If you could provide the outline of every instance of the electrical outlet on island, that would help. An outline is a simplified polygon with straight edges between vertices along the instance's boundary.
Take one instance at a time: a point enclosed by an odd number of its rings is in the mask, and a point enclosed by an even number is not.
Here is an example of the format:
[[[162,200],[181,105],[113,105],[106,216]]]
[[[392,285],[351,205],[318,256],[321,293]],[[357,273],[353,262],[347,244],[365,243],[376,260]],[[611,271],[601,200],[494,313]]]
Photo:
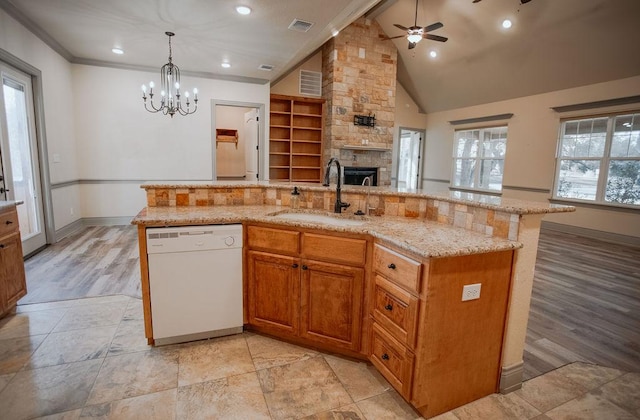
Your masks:
[[[462,301],[466,301],[479,299],[480,297],[481,285],[482,284],[478,283],[476,284],[464,285],[463,288],[462,297]]]

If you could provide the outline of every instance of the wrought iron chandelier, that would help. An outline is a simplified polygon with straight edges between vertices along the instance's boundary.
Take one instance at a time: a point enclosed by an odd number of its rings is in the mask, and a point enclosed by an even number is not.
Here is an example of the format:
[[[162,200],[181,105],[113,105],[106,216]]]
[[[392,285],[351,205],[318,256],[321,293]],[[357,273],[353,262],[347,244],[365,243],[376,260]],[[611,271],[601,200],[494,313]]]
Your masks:
[[[168,63],[161,67],[161,99],[158,107],[153,103],[154,89],[155,85],[152,80],[149,84],[149,94],[148,92],[149,103],[147,103],[147,85],[142,85],[144,105],[146,110],[153,113],[161,112],[165,115],[169,115],[172,117],[177,113],[183,116],[195,113],[197,109],[197,88],[193,89],[193,98],[194,108],[190,110],[189,92],[184,92],[185,102],[181,102],[180,83],[180,71],[177,65],[172,63],[171,37],[176,35],[172,32],[164,32],[169,38],[169,54]]]

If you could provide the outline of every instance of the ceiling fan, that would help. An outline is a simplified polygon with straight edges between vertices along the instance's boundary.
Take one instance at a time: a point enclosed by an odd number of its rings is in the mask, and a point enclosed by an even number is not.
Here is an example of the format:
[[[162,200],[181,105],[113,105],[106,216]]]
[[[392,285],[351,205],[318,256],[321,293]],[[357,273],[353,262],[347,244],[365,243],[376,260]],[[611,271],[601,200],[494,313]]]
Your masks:
[[[387,39],[395,39],[403,37],[406,37],[409,43],[408,45],[408,49],[413,49],[421,39],[427,39],[442,42],[446,42],[449,38],[428,33],[441,28],[444,26],[440,21],[424,27],[417,26],[418,0],[416,0],[416,8],[415,12],[414,25],[408,28],[399,24],[394,24],[394,26],[407,32],[405,35],[384,38]]]

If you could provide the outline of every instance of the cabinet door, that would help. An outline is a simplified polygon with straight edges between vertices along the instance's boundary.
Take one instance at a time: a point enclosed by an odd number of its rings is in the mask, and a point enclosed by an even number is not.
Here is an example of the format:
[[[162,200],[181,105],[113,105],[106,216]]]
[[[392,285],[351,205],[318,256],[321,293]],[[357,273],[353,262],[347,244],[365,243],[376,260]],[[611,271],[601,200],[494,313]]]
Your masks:
[[[301,336],[308,339],[355,351],[360,350],[362,317],[361,309],[364,275],[364,269],[308,260],[302,260],[301,305]]]
[[[0,314],[14,306],[18,300],[26,294],[26,285],[24,265],[20,236],[17,232],[16,234],[6,237],[0,241]]]
[[[276,334],[279,332],[296,335],[298,334],[300,293],[299,278],[299,259],[292,257],[254,251],[249,251],[247,268],[248,292],[248,315],[250,324],[264,329]]]

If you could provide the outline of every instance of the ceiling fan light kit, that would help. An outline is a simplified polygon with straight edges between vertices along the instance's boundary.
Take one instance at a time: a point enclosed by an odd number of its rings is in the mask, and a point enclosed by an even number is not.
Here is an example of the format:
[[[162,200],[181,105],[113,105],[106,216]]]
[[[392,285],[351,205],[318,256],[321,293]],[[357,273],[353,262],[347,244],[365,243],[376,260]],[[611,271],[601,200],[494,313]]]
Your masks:
[[[417,25],[418,0],[416,0],[416,4],[414,20],[414,25],[410,27],[406,27],[399,24],[394,24],[394,26],[406,32],[406,35],[403,35],[391,37],[386,37],[387,40],[406,37],[408,44],[408,49],[412,49],[423,39],[427,39],[440,42],[446,42],[448,38],[441,36],[429,34],[428,33],[441,28],[444,26],[440,21],[427,26],[421,27]]]
[[[177,113],[183,116],[195,113],[197,109],[197,105],[198,99],[197,94],[198,92],[196,88],[193,89],[193,96],[194,108],[190,110],[189,91],[185,92],[184,95],[186,102],[181,102],[180,83],[180,71],[177,65],[172,63],[171,37],[176,35],[172,32],[164,32],[169,38],[169,52],[168,63],[162,66],[161,71],[161,99],[158,107],[153,102],[153,98],[154,94],[153,89],[155,86],[154,82],[149,82],[149,103],[147,103],[147,89],[146,85],[142,85],[143,97],[144,105],[146,110],[152,113],[156,113],[161,112],[165,115],[169,115],[172,117]]]

